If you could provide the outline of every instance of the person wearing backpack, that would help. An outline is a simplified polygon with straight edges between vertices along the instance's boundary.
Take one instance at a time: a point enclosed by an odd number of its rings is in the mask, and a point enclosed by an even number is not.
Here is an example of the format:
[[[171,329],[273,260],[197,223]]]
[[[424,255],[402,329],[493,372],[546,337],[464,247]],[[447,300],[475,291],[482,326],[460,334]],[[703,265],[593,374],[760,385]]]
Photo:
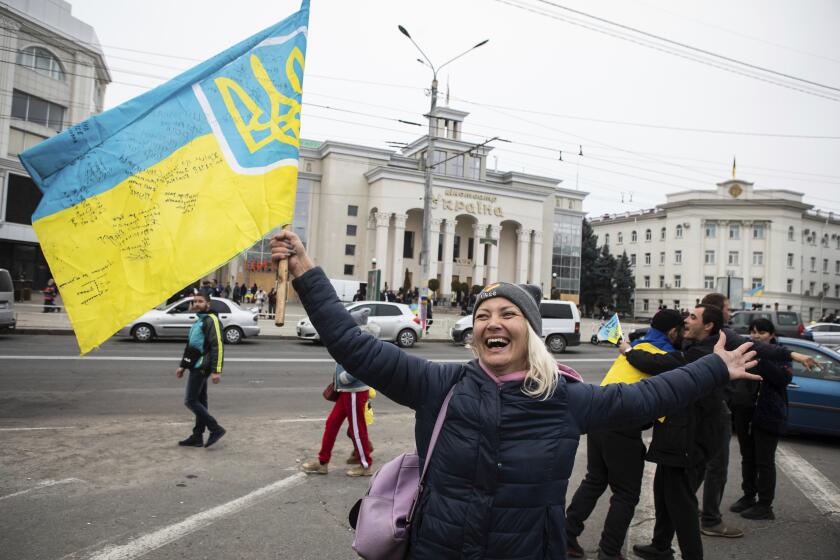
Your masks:
[[[780,435],[784,433],[788,414],[787,385],[792,381],[792,371],[789,362],[780,363],[762,359],[754,371],[761,376],[762,381],[740,380],[734,382],[731,398],[734,425],[742,458],[742,488],[744,495],[730,507],[730,511],[737,513],[747,519],[759,520],[775,518],[772,506],[776,481],[775,454]],[[766,318],[756,318],[749,326],[752,338],[765,343],[777,344],[774,324]]]
[[[415,441],[421,465],[426,458],[440,409],[447,407],[410,521],[409,559],[477,559],[481,558],[566,559],[565,524],[565,495],[581,433],[641,424],[683,407],[734,378],[759,379],[745,370],[755,365],[748,343],[733,351],[724,351],[725,335],[712,354],[674,371],[632,384],[613,384],[602,387],[583,383],[579,373],[556,362],[540,338],[541,324],[538,303],[527,287],[501,282],[490,285],[477,294],[473,314],[475,359],[466,364],[434,362],[406,352],[360,331],[340,301],[323,270],[314,266],[297,234],[283,230],[271,239],[272,261],[287,260],[294,287],[328,351],[349,373],[394,401],[415,411]]]
[[[211,309],[211,299],[207,292],[196,292],[190,310],[198,315],[189,332],[189,336],[180,365],[175,372],[177,378],[181,378],[188,372],[185,401],[185,406],[191,410],[195,416],[195,423],[192,434],[187,438],[178,442],[180,446],[191,447],[211,447],[227,432],[208,411],[207,382],[209,377],[215,385],[220,382],[223,363],[223,346],[220,322],[215,313]],[[211,431],[206,444],[202,441],[205,429]]]
[[[372,453],[373,447],[368,438],[366,415],[370,388],[355,377],[349,374],[341,364],[337,363],[335,369],[334,388],[337,393],[337,398],[326,421],[320,450],[317,458],[304,462],[301,467],[302,471],[308,474],[327,474],[334,444],[338,433],[345,419],[348,423],[347,435],[352,440],[354,451],[347,463],[359,463],[346,472],[348,477],[372,476]],[[362,327],[363,331],[378,336],[379,326],[368,322],[370,308],[364,308],[351,314],[356,324]]]

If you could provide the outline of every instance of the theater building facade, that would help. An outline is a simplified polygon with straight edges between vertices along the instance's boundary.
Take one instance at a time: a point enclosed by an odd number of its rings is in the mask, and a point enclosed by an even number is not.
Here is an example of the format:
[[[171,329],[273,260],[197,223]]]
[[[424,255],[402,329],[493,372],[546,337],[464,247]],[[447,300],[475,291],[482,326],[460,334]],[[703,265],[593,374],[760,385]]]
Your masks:
[[[498,171],[486,165],[492,145],[481,146],[462,140],[462,126],[467,113],[439,106],[431,116],[435,133],[433,162],[442,162],[434,167],[431,206],[433,236],[430,243],[431,277],[439,280],[438,298],[451,296],[453,280],[470,286],[502,281],[540,284],[547,297],[555,287],[559,298],[577,300],[579,289],[582,203],[587,193],[561,187],[558,179],[513,171]],[[365,281],[371,268],[380,269],[381,289],[397,290],[406,284],[420,288],[420,254],[424,199],[425,157],[429,136],[421,137],[398,152],[332,141],[302,143],[297,196],[293,228],[302,236],[314,261],[324,269],[330,278]],[[225,279],[268,286],[273,284],[273,275],[268,268],[268,241],[262,240],[229,266]]]

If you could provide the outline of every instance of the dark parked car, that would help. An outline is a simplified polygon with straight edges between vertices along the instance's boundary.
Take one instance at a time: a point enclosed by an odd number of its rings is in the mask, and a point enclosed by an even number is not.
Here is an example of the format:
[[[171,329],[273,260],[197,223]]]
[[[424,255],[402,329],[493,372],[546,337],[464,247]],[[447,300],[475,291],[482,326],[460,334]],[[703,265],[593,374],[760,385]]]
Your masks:
[[[824,346],[800,339],[780,338],[779,342],[793,351],[809,355],[815,359],[818,365],[810,371],[798,362],[793,362],[793,380],[788,386],[789,412],[788,425],[790,431],[840,435],[840,354]]]
[[[805,333],[805,328],[801,320],[799,313],[794,311],[745,310],[733,312],[730,323],[731,328],[737,333],[745,335],[749,335],[749,325],[754,319],[763,318],[770,320],[776,328],[777,336],[795,338],[809,338],[809,335]]]

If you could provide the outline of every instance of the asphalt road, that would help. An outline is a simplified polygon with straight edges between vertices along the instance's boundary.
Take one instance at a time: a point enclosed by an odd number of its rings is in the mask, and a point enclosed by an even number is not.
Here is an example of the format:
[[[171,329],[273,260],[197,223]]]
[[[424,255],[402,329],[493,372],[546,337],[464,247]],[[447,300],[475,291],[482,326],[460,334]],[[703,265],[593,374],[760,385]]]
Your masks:
[[[230,433],[211,449],[179,448],[175,443],[190,432],[191,414],[182,406],[184,383],[173,376],[184,343],[112,341],[82,360],[75,356],[75,343],[70,336],[0,335],[0,559],[243,558],[354,558],[346,512],[367,487],[367,480],[344,477],[344,461],[351,449],[349,440],[340,435],[328,477],[299,475],[299,462],[316,454],[328,406],[320,394],[332,375],[332,362],[323,347],[287,340],[255,340],[227,349],[222,384],[210,387],[210,409]],[[840,439],[790,435],[780,445],[775,521],[748,521],[727,512],[724,519],[747,531],[743,539],[703,538],[707,558],[782,558],[837,559],[840,541]],[[413,447],[413,413],[379,396],[375,400],[376,421],[370,429],[377,462]],[[597,384],[616,354],[613,349],[584,345],[558,357]],[[652,503],[648,479],[627,543],[648,542],[652,526]],[[468,360],[468,350],[443,343],[424,342],[411,352],[434,360]],[[608,498],[604,496],[580,541],[593,559]],[[739,454],[734,440],[724,507],[739,498]],[[570,488],[575,489],[585,471],[585,446],[582,439]]]

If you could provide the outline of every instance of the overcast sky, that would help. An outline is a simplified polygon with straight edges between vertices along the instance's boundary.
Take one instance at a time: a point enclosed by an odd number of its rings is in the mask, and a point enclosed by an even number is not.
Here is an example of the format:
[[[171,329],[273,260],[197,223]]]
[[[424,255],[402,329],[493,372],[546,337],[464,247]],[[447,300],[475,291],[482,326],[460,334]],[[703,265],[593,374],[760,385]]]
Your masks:
[[[384,148],[389,141],[410,142],[427,129],[398,123],[396,119],[421,122],[428,107],[431,70],[417,62],[418,51],[396,28],[402,24],[437,66],[485,38],[490,41],[440,72],[441,105],[449,82],[450,106],[471,113],[464,124],[465,139],[477,143],[498,135],[513,143],[495,143],[487,166],[554,177],[565,187],[589,192],[583,207],[590,215],[648,208],[665,201],[664,193],[708,188],[730,176],[733,155],[737,156],[737,176],[761,187],[805,192],[805,202],[840,215],[840,2],[833,0],[766,0],[673,2],[665,0],[559,0],[552,3],[795,78],[753,70],[568,12],[541,0],[312,0],[301,136],[315,140],[337,140]],[[106,109],[118,105],[298,10],[297,0],[250,0],[236,5],[218,0],[71,0],[74,16],[95,27],[114,80],[107,90]],[[728,131],[722,134],[673,128]],[[786,135],[832,138],[791,138]]]

